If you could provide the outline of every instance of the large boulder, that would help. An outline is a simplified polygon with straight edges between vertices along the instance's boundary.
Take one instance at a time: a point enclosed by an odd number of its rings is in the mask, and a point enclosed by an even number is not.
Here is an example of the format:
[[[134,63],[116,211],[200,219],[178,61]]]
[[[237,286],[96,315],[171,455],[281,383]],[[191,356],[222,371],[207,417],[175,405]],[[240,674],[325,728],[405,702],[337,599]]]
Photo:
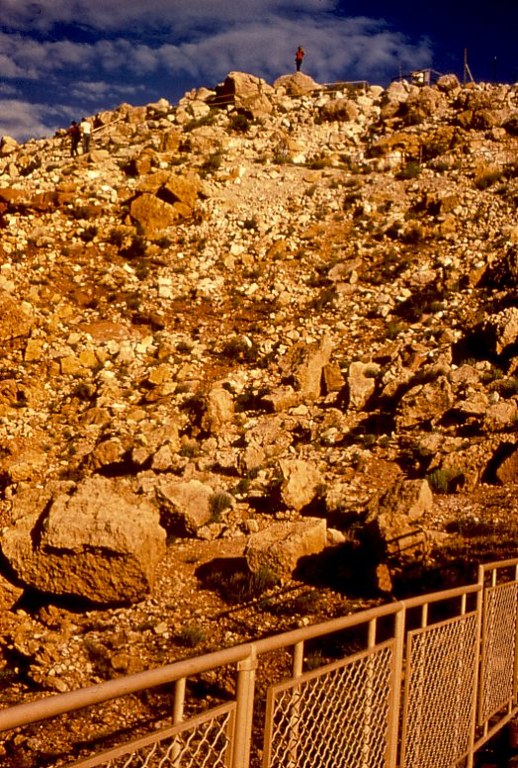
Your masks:
[[[165,532],[159,524],[159,510],[113,481],[99,476],[83,480],[77,487],[60,483],[43,491],[32,489],[22,492],[14,498],[11,511],[12,525],[3,530],[0,540],[1,552],[21,583],[30,588],[47,594],[82,598],[98,604],[129,603],[143,599],[153,587],[156,567],[165,553]]]
[[[322,88],[319,84],[314,81],[311,77],[301,72],[297,72],[295,73],[281,76],[274,81],[273,86],[274,90],[284,89],[287,94],[292,97],[296,97],[311,93]]]
[[[518,346],[518,308],[514,307],[508,307],[500,312],[490,316],[483,325],[483,332],[487,341],[490,351],[498,355],[507,354],[514,354]]]
[[[144,236],[150,237],[159,233],[164,229],[173,225],[178,217],[174,207],[151,194],[141,194],[131,203],[130,210],[130,214],[138,229]]]
[[[317,554],[323,551],[327,543],[326,520],[317,518],[306,518],[297,522],[277,522],[266,529],[251,536],[245,551],[245,555],[249,569],[254,574],[268,569],[277,579],[290,578],[302,557]]]
[[[186,536],[196,536],[199,529],[208,524],[213,516],[213,509],[212,500],[215,494],[211,487],[195,479],[184,481],[180,481],[175,478],[164,477],[160,478],[156,486],[156,495],[160,507],[163,523],[167,530],[172,534]]]
[[[401,399],[396,411],[396,422],[398,429],[405,430],[435,424],[445,412],[451,408],[454,402],[452,388],[446,376],[439,376],[435,381],[419,384],[409,389]]]
[[[217,86],[214,101],[217,105],[222,106],[228,104],[247,111],[254,117],[271,113],[273,108],[270,98],[273,94],[273,88],[261,78],[242,72],[232,71],[227,76],[223,84]]]
[[[20,302],[16,301],[5,292],[0,292],[0,343],[3,347],[7,346],[11,347],[28,338],[33,326],[33,321],[20,305]]]
[[[282,476],[281,489],[281,498],[285,505],[289,508],[299,511],[311,503],[317,495],[318,489],[322,482],[322,476],[316,467],[305,461],[298,459],[285,459],[278,462]]]
[[[317,343],[310,344],[298,343],[293,346],[279,362],[279,369],[284,380],[290,383],[303,399],[312,400],[318,399],[322,393],[322,381],[323,369],[329,363],[333,345],[329,337],[325,337]]]
[[[419,522],[425,513],[430,511],[433,505],[433,495],[426,480],[408,480],[398,479],[394,484],[371,501],[366,522],[366,536],[380,548],[385,554],[413,556],[417,547],[420,552],[424,545],[424,535]]]

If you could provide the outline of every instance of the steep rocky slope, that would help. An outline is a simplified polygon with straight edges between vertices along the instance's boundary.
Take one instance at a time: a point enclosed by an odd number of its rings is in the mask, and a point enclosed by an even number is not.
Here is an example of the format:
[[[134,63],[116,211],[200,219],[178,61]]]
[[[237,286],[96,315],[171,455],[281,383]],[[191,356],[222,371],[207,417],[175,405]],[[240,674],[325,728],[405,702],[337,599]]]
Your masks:
[[[250,75],[231,73],[221,88],[188,93],[176,106],[165,101],[95,115],[92,152],[72,159],[65,132],[20,146],[5,136],[0,151],[0,456],[4,702],[42,690],[66,690],[201,650],[358,607],[398,587],[397,577],[402,567],[435,568],[460,551],[470,561],[514,554],[518,457],[518,227],[515,219],[518,196],[518,87],[460,83],[450,75],[434,84],[323,88],[299,72],[270,85]],[[239,606],[228,609],[229,585]],[[270,587],[259,608],[255,596]]]

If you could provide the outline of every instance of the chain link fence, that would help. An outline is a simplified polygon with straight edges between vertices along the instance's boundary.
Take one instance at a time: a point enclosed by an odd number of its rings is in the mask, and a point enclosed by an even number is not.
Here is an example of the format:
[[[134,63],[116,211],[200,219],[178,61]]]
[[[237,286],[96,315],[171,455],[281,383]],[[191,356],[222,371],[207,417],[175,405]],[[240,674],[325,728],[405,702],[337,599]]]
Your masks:
[[[518,559],[481,566],[477,584],[405,600],[256,641],[87,688],[0,710],[0,731],[14,749],[27,728],[52,729],[57,717],[63,717],[71,735],[70,744],[41,758],[37,768],[95,768],[317,768],[472,768],[476,752],[517,715],[518,645]],[[152,694],[163,698],[160,720],[154,721],[102,723],[105,708],[133,697],[148,698]],[[103,727],[103,738],[73,740],[75,713],[84,714],[86,708]],[[197,684],[209,675],[226,683],[212,688],[210,696],[197,696]]]

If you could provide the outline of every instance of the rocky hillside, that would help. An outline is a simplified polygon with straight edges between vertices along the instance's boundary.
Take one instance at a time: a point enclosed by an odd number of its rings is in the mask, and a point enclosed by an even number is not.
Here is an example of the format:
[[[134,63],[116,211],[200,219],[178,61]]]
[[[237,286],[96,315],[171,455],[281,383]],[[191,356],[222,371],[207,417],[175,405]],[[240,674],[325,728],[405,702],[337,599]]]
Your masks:
[[[518,86],[461,83],[450,74],[423,88],[399,81],[386,89],[377,86],[324,88],[300,72],[269,84],[251,75],[231,72],[221,87],[190,92],[175,106],[166,101],[94,115],[93,146],[88,154],[72,158],[66,132],[21,146],[5,136],[0,151],[0,480],[4,675],[12,683],[22,668],[32,684],[61,691],[109,676],[178,657],[173,641],[184,631],[189,611],[217,644],[237,642],[242,635],[219,625],[211,611],[210,563],[225,557],[248,598],[253,584],[282,589],[296,576],[304,586],[303,563],[342,601],[357,551],[370,553],[361,577],[388,593],[402,561],[428,561],[461,534],[487,533],[491,540],[490,557],[517,511],[518,339]],[[282,621],[253,619],[244,632],[273,632]],[[127,651],[142,642],[147,654]],[[224,568],[211,583],[221,587]]]

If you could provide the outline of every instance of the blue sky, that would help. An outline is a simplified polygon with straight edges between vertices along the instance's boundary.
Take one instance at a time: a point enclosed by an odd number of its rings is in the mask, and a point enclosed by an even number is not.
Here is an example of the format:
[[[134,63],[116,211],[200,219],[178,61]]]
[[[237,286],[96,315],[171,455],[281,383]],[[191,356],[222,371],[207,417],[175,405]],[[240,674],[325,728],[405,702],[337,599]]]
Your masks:
[[[478,0],[437,0],[426,8],[422,2],[359,0],[75,0],[0,0],[0,132],[21,140],[51,135],[70,121],[124,103],[145,104],[164,97],[175,103],[186,91],[199,86],[215,87],[231,70],[241,70],[263,77],[269,82],[294,69],[294,50],[299,43],[307,50],[303,70],[319,82],[362,79],[385,85],[395,76],[423,66],[462,76],[464,49],[468,51],[469,66],[475,80],[518,81],[518,56],[514,36],[518,20],[518,0],[494,0],[484,5]]]

